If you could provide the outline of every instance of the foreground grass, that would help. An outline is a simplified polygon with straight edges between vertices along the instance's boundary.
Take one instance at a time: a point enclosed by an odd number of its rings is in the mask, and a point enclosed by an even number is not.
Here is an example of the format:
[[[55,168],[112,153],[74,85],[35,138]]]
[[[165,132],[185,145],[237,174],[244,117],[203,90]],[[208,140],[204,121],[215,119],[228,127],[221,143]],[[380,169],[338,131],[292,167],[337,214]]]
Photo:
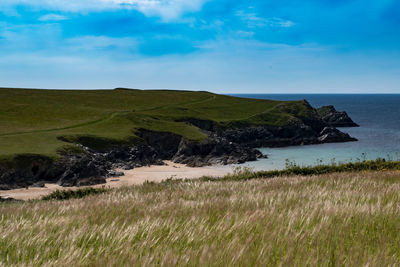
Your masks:
[[[77,265],[196,265],[289,266],[296,265],[329,266],[344,265],[351,266],[370,265],[398,266],[400,262],[400,173],[395,171],[379,171],[381,172],[336,173],[313,176],[299,176],[237,181],[205,181],[171,182],[127,188],[79,199],[0,204],[0,265],[50,265],[54,266]]]

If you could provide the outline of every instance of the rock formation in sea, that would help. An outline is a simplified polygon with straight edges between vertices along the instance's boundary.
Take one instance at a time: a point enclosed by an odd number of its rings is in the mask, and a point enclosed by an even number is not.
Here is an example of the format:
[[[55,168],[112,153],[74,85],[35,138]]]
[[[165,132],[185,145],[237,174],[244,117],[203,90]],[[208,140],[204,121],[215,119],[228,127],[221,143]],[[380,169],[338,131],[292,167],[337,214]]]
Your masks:
[[[318,114],[320,115],[322,120],[329,126],[336,127],[358,127],[359,125],[354,122],[348,115],[346,112],[340,112],[336,110],[334,106],[330,105],[328,106],[324,106],[317,109]]]

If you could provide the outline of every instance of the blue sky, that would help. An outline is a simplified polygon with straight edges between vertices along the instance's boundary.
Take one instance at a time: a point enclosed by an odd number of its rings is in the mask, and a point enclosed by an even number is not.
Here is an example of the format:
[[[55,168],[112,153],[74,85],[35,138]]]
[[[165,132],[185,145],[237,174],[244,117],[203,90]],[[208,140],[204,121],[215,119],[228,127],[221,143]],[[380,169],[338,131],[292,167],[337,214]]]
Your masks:
[[[47,88],[109,88],[120,87],[206,90],[223,93],[400,93],[400,0],[187,0],[82,0],[78,1],[56,0],[0,0],[0,86]]]

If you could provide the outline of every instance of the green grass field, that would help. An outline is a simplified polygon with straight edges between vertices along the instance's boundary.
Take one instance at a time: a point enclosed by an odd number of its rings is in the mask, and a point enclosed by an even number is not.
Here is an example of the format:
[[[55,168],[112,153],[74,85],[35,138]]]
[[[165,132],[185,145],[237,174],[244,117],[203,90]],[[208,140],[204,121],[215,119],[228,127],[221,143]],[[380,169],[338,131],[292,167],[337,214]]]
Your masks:
[[[118,189],[80,199],[38,201],[19,203],[0,203],[0,266],[7,266],[192,266],[396,266],[400,266],[400,173],[396,171],[380,171],[376,172],[352,172],[307,176],[284,176],[268,179],[205,181],[200,180],[171,182]]]
[[[79,90],[45,90],[11,89],[2,88],[0,92],[0,157],[27,153],[53,156],[68,143],[58,140],[64,136],[66,140],[75,141],[82,137],[101,140],[108,142],[125,142],[136,143],[140,141],[134,134],[135,130],[142,128],[157,131],[166,131],[178,134],[195,141],[205,139],[206,135],[197,128],[178,121],[187,118],[195,118],[215,121],[221,125],[241,124],[248,125],[269,125],[274,126],[287,124],[291,120],[296,120],[296,116],[308,116],[314,114],[304,101],[290,102],[285,102],[239,98],[202,92],[155,90]]]

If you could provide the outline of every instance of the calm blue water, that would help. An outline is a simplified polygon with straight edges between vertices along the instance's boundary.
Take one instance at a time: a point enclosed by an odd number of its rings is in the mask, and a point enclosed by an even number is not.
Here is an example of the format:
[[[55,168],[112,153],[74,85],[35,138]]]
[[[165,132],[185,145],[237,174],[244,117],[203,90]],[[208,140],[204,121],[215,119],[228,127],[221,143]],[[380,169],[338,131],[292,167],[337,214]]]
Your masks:
[[[326,105],[334,105],[338,111],[346,111],[353,120],[362,127],[356,128],[339,128],[343,131],[360,140],[357,142],[314,145],[269,149],[260,149],[263,153],[268,155],[269,159],[262,160],[248,164],[258,170],[263,169],[277,169],[285,167],[285,160],[287,159],[300,165],[314,165],[322,161],[323,163],[357,161],[357,160],[383,158],[392,159],[396,160],[400,159],[400,95],[318,95],[314,94],[304,95],[293,94],[289,95],[264,94],[252,95],[242,95],[235,96],[264,99],[285,100],[296,100],[305,99],[311,103],[314,107],[318,107]]]

